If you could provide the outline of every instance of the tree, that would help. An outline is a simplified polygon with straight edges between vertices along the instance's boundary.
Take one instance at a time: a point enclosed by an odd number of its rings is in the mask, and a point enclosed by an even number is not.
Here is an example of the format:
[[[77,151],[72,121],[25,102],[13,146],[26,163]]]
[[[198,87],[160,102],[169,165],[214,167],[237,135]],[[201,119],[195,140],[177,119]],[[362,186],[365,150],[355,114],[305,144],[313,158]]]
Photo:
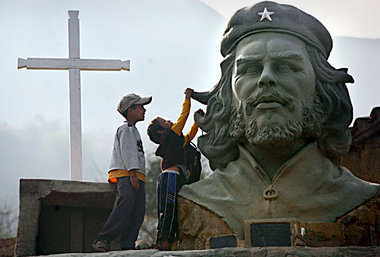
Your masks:
[[[1,204],[0,205],[0,238],[7,238],[14,237],[16,233],[17,221],[17,217],[16,212],[12,206],[7,200],[3,200]]]

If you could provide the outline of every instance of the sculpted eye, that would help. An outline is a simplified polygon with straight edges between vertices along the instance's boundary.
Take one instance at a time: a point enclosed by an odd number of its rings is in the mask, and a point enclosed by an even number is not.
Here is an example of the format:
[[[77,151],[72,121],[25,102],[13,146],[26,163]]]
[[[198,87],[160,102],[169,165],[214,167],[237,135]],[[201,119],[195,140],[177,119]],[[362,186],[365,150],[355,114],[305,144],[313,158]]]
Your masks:
[[[289,62],[277,62],[275,66],[276,70],[280,72],[297,72],[301,70],[301,68],[294,64]]]
[[[249,74],[256,74],[261,72],[262,70],[262,66],[257,64],[253,64],[251,65],[247,65],[247,66],[244,73]]]
[[[262,65],[254,63],[244,63],[246,64],[242,64],[237,67],[237,71],[236,74],[239,75],[251,75],[256,74],[261,72],[263,68],[262,69]]]
[[[288,72],[292,71],[291,67],[286,63],[282,62],[281,63],[277,63],[276,67],[276,71],[277,70],[280,72]]]

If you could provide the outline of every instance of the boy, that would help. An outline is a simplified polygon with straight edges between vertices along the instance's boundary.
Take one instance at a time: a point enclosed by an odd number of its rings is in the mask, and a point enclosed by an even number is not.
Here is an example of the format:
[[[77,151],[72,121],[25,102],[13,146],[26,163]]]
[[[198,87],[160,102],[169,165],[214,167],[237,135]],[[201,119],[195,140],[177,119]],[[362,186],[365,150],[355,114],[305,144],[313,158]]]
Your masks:
[[[142,98],[135,94],[130,94],[123,97],[119,103],[117,110],[125,119],[124,123],[118,127],[115,137],[110,167],[108,174],[108,181],[111,183],[116,183],[119,194],[119,198],[116,205],[107,220],[104,226],[98,235],[92,246],[99,251],[110,251],[110,242],[120,234],[121,234],[120,242],[122,250],[135,249],[135,244],[145,213],[145,160],[142,142],[138,131],[134,124],[140,121],[144,121],[145,111],[144,105],[149,104],[153,97],[148,97]]]
[[[175,240],[175,235],[177,228],[176,196],[184,182],[181,173],[185,175],[187,170],[185,164],[184,148],[185,144],[194,138],[198,130],[198,126],[194,123],[185,137],[182,132],[190,111],[190,98],[194,89],[187,88],[185,91],[185,99],[182,106],[182,110],[178,120],[174,123],[168,120],[158,117],[152,120],[148,128],[148,133],[150,140],[159,145],[154,155],[163,157],[161,165],[162,172],[158,178],[157,191],[158,218],[157,237],[156,245],[159,250],[171,250],[171,245]]]

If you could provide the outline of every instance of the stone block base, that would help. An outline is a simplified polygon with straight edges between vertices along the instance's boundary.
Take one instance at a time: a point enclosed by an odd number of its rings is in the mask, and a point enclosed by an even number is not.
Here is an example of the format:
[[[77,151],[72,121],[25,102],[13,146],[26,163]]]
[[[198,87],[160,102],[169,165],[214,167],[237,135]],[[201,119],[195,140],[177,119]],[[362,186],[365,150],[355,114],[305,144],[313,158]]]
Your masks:
[[[19,216],[16,247],[15,252],[16,256],[44,255],[49,254],[75,252],[93,252],[91,245],[112,210],[117,192],[116,186],[105,183],[99,183],[57,180],[42,180],[20,179],[20,197]]]
[[[343,216],[338,218],[335,222],[290,222],[291,226],[291,246],[324,247],[353,246],[380,246],[380,192],[365,203],[359,206]],[[178,196],[178,212],[179,234],[180,242],[179,249],[184,250],[194,249],[199,250],[207,248],[207,239],[214,237],[219,237],[233,234],[233,232],[229,227],[219,216],[207,209],[189,200]],[[251,224],[248,219],[245,238],[238,238],[237,246],[258,246],[251,243],[250,239],[249,226]],[[278,221],[278,219],[268,219],[264,220],[255,220],[256,223],[272,223]],[[274,246],[273,245],[258,245],[261,246]]]

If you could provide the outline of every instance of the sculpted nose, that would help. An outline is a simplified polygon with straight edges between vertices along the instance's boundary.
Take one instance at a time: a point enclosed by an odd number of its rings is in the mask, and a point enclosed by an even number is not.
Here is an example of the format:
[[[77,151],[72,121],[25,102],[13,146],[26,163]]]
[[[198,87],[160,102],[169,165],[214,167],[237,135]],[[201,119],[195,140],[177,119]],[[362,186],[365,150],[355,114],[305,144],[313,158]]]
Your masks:
[[[266,67],[264,67],[264,68],[261,75],[259,80],[258,81],[258,85],[260,88],[267,87],[272,87],[276,85],[276,81],[275,80],[272,72],[270,68]]]

